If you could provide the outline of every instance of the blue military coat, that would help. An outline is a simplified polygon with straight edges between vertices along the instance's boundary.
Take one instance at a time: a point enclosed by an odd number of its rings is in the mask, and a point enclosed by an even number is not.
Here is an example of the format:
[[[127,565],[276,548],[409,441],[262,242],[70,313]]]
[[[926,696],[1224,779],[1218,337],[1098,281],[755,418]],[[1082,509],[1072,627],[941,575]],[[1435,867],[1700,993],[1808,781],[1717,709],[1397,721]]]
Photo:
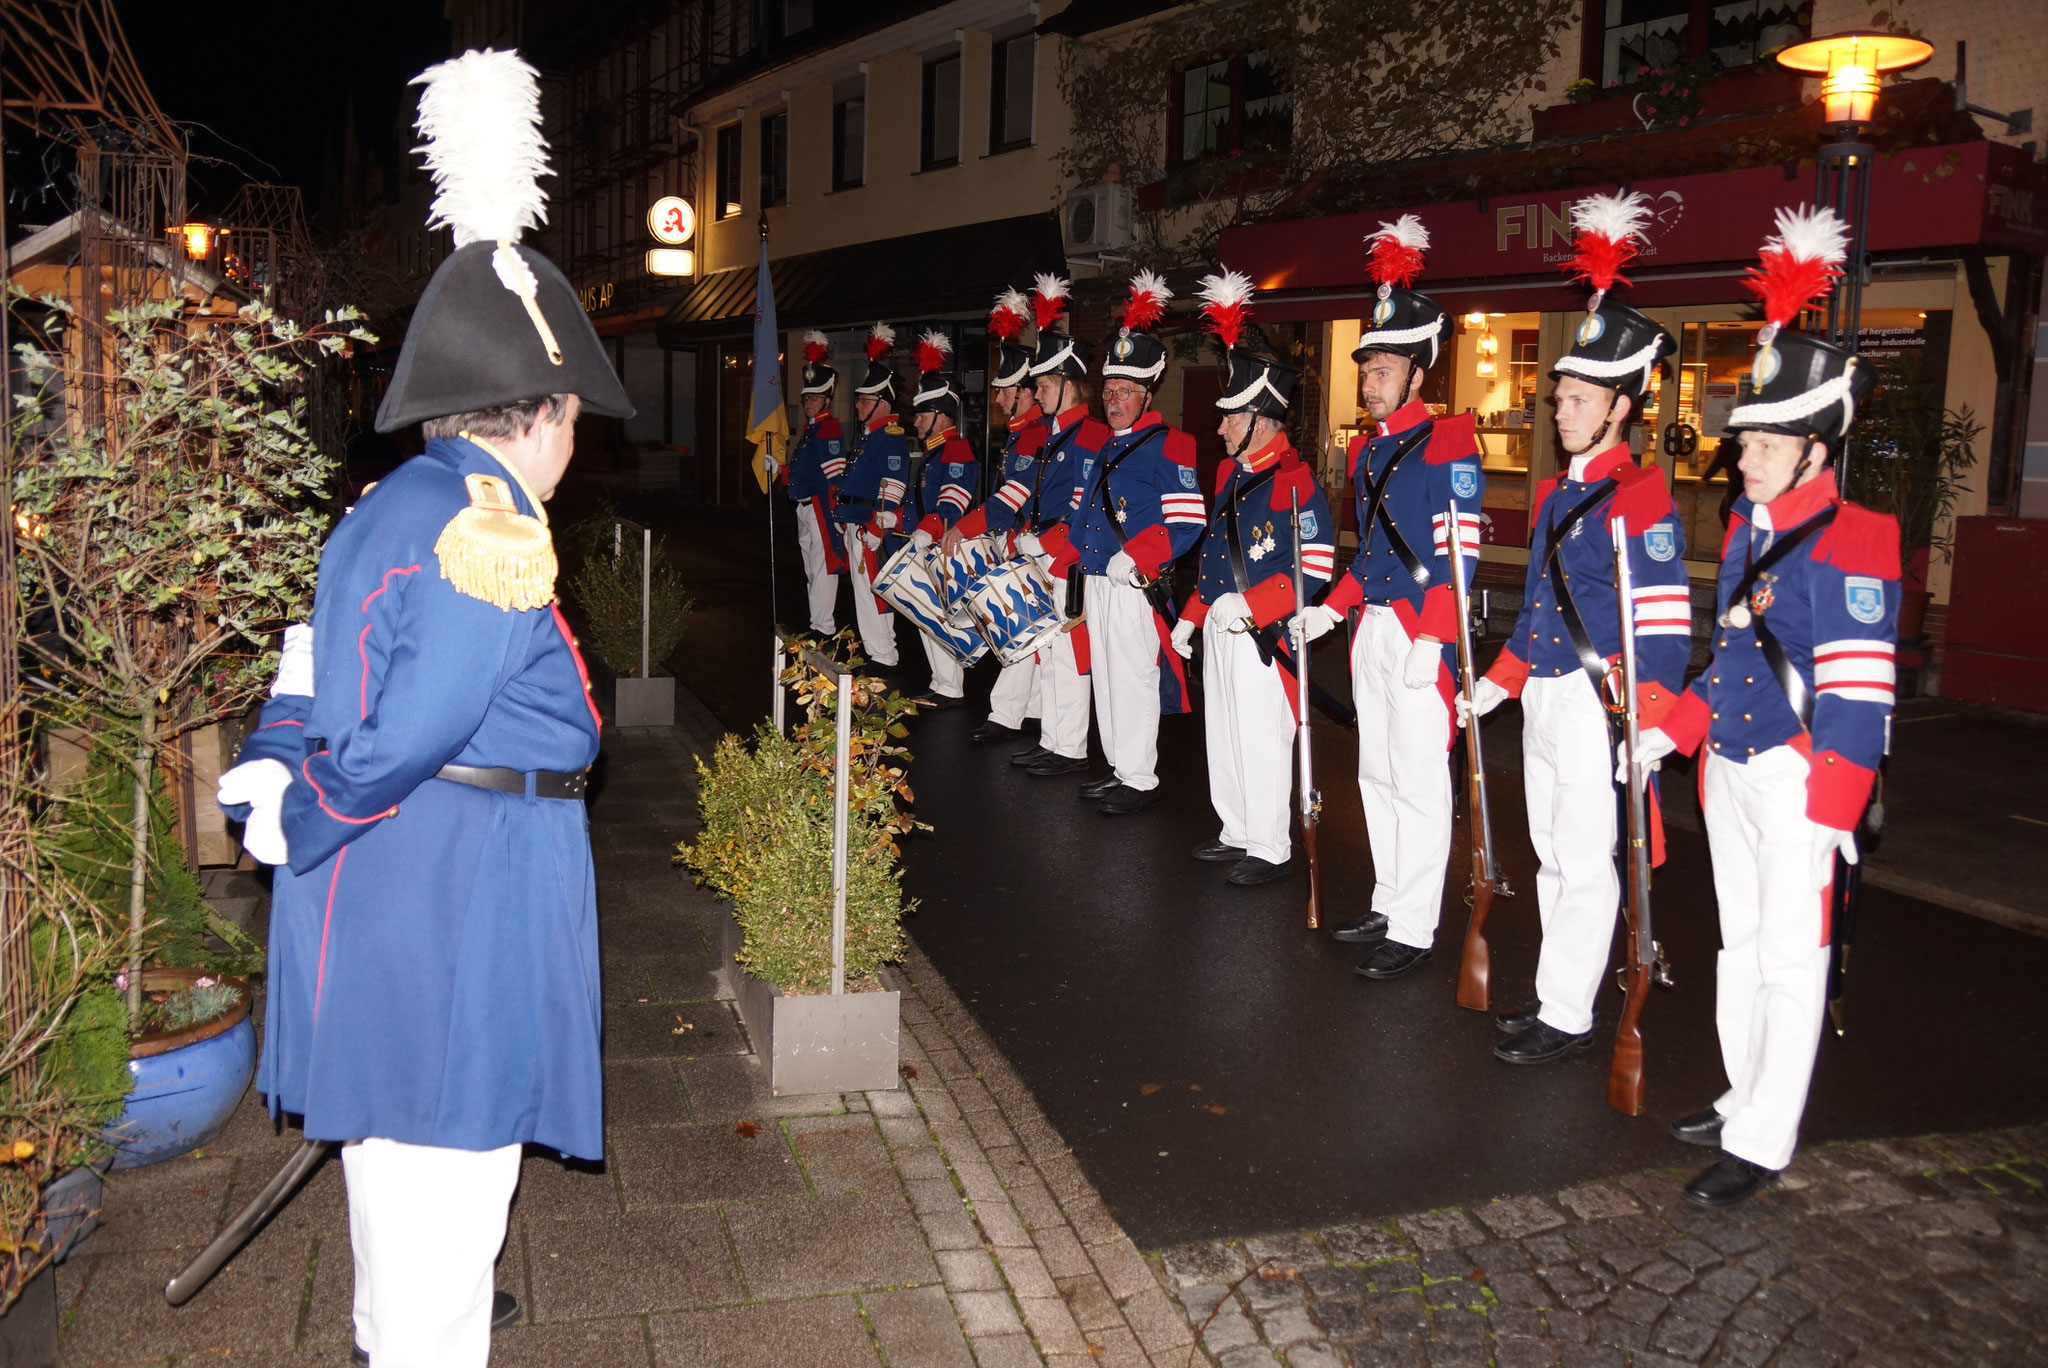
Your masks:
[[[503,463],[467,439],[438,439],[367,493],[336,528],[321,558],[313,619],[316,696],[272,699],[240,759],[279,758],[294,772],[281,813],[291,864],[276,871],[272,892],[269,999],[258,1085],[275,1109],[302,1113],[307,1137],[339,1141],[368,1137],[476,1151],[527,1141],[583,1159],[602,1158],[600,1007],[593,868],[584,803],[495,792],[433,777],[444,764],[574,772],[597,757],[600,726],[578,648],[555,605],[513,610],[457,590],[436,549],[444,531],[490,482],[528,516],[539,512]]]

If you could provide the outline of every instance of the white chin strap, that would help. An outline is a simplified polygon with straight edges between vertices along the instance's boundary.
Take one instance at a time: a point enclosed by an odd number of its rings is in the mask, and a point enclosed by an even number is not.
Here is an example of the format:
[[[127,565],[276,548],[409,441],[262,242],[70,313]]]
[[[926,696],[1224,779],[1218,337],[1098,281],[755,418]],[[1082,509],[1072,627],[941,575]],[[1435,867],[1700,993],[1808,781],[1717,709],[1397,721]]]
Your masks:
[[[1805,419],[1836,403],[1842,404],[1844,415],[1842,428],[1845,432],[1854,423],[1855,403],[1851,386],[1852,368],[1809,391],[1772,403],[1756,403],[1735,407],[1727,424],[1732,429],[1780,424]]]
[[[1642,389],[1647,390],[1658,359],[1663,340],[1661,335],[1633,354],[1616,360],[1604,361],[1571,354],[1558,358],[1554,366],[1556,370],[1597,380],[1605,380],[1640,372]]]
[[[1440,319],[1427,324],[1404,329],[1369,329],[1362,335],[1358,346],[1359,350],[1382,350],[1397,346],[1407,345],[1427,339],[1431,345],[1430,361],[1423,368],[1433,365],[1438,357],[1442,324]]]
[[[1283,408],[1289,406],[1286,397],[1271,383],[1271,372],[1261,369],[1257,381],[1238,394],[1221,396],[1214,404],[1217,408],[1227,412],[1237,411],[1252,403],[1263,392],[1270,393]]]
[[[1044,361],[1029,367],[1028,374],[1033,377],[1049,374],[1058,370],[1064,362],[1075,357],[1072,341],[1067,339],[1062,345],[1059,351]]]

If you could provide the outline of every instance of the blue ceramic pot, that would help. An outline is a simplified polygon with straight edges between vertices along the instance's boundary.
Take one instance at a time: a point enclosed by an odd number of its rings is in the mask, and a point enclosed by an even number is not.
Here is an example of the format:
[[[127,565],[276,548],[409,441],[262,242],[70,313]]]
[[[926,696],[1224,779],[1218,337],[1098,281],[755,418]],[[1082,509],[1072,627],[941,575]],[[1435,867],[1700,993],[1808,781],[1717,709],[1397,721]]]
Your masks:
[[[132,1047],[129,1067],[133,1084],[124,1112],[103,1134],[116,1148],[112,1169],[134,1168],[176,1157],[210,1141],[224,1127],[253,1078],[257,1055],[257,1039],[245,980],[226,978],[243,989],[240,1004],[224,1016],[183,1031],[140,1040]],[[183,988],[202,975],[196,970],[152,969],[145,972],[144,990]]]

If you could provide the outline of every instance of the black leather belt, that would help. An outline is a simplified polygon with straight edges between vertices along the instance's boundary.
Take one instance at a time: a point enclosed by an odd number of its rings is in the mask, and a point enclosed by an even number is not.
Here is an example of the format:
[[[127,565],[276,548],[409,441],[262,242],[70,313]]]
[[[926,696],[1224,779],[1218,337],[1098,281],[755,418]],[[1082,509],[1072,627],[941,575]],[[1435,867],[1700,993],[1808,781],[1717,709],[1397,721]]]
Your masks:
[[[550,799],[581,800],[586,796],[588,771],[567,772],[541,771],[525,772],[503,768],[449,764],[442,767],[434,777],[475,787],[518,795]]]

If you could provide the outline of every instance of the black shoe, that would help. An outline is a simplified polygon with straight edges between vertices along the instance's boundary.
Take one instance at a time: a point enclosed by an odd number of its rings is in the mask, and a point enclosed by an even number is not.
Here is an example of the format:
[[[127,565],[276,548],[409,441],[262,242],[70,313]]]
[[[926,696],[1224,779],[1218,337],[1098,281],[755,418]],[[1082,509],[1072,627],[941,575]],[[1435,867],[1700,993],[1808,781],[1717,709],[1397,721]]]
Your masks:
[[[1721,1158],[1697,1175],[1684,1188],[1684,1198],[1693,1205],[1713,1209],[1727,1208],[1740,1204],[1777,1180],[1779,1173],[1734,1155],[1724,1154]]]
[[[1382,942],[1367,959],[1358,966],[1356,974],[1378,980],[1387,980],[1400,977],[1431,958],[1432,950],[1428,947],[1414,947],[1388,939]]]
[[[1234,865],[1225,875],[1225,882],[1241,886],[1255,886],[1275,881],[1290,875],[1292,868],[1291,859],[1277,864],[1255,857],[1248,856]]]
[[[517,1324],[522,1315],[522,1309],[517,1299],[513,1294],[500,1290],[494,1293],[491,1323],[491,1330],[493,1334]],[[367,1352],[358,1345],[352,1345],[352,1363],[366,1365],[370,1362]]]
[[[1532,1000],[1522,1008],[1513,1012],[1497,1014],[1494,1018],[1495,1028],[1502,1033],[1512,1036],[1520,1034],[1537,1024],[1542,1004],[1539,1000]]]
[[[1333,927],[1330,933],[1332,938],[1340,942],[1366,944],[1384,940],[1388,927],[1388,920],[1384,913],[1371,912],[1354,920]]]
[[[1020,728],[1013,728],[995,721],[991,718],[986,720],[970,733],[970,739],[976,743],[1017,739],[1024,734]]]
[[[1122,785],[1120,780],[1113,771],[1108,774],[1081,786],[1078,791],[1078,797],[1086,801],[1100,801]]]
[[[1672,1138],[1687,1144],[1718,1149],[1725,1118],[1712,1106],[1704,1110],[1678,1119],[1670,1124],[1668,1131]]]
[[[1042,777],[1063,775],[1087,769],[1088,765],[1086,758],[1062,756],[1048,750],[1044,756],[1026,768],[1028,774]]]
[[[1125,815],[1134,813],[1157,802],[1162,792],[1158,786],[1148,790],[1138,790],[1119,784],[1117,788],[1105,796],[1099,811],[1107,815]]]
[[[1496,1046],[1493,1051],[1495,1057],[1509,1063],[1521,1065],[1545,1063],[1588,1048],[1592,1045],[1592,1032],[1568,1033],[1539,1020]]]
[[[932,690],[926,696],[924,704],[927,710],[938,711],[950,710],[963,707],[966,701],[964,696],[946,695]]]
[[[1010,756],[1010,764],[1022,767],[1027,767],[1055,754],[1047,747],[1040,743],[1027,750],[1014,753]]]
[[[1247,852],[1242,848],[1229,845],[1219,839],[1204,843],[1195,847],[1191,853],[1195,860],[1207,862],[1235,862],[1243,859]]]

